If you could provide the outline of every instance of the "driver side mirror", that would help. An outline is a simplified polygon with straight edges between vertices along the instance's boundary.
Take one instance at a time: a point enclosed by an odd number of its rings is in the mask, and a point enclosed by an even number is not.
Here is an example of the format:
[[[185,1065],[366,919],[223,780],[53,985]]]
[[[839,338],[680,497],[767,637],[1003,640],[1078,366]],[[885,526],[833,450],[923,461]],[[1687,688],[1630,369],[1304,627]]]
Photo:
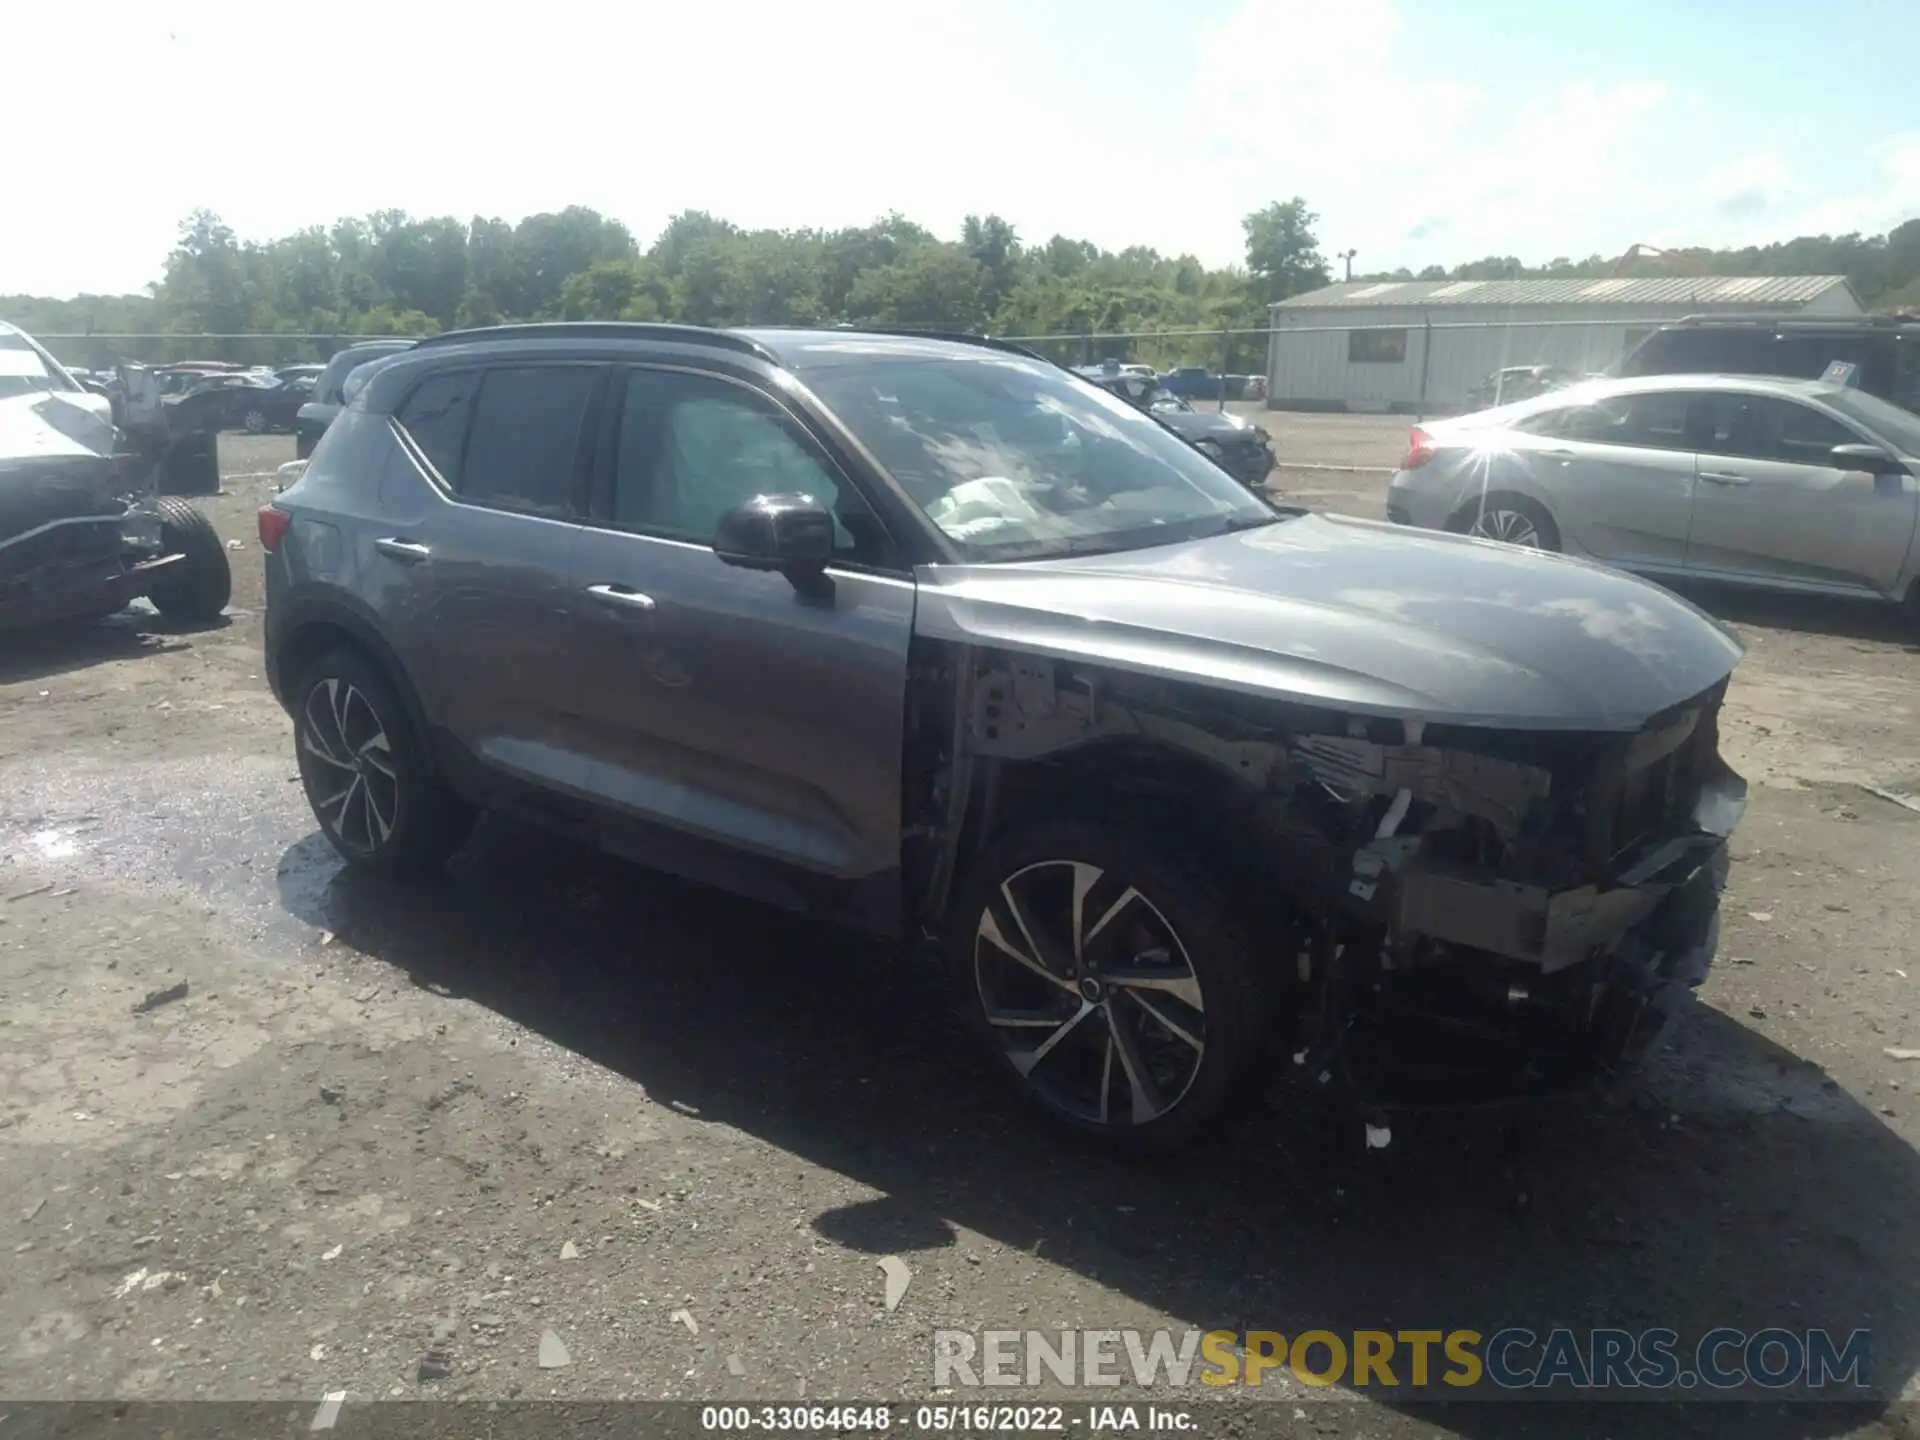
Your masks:
[[[804,595],[832,594],[832,582],[824,573],[833,553],[835,533],[832,514],[811,496],[802,494],[760,495],[725,512],[716,525],[712,549],[724,563],[751,570],[780,572]]]
[[[1831,460],[1834,466],[1842,470],[1868,473],[1878,476],[1904,473],[1905,466],[1889,452],[1876,445],[1861,443],[1836,445],[1831,452]]]

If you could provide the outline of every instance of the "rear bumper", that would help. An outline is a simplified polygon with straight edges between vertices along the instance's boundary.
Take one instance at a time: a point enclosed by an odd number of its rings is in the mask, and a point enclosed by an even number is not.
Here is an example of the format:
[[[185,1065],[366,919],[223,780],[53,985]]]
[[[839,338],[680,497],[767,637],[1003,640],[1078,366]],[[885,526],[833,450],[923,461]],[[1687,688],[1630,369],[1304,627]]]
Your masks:
[[[1398,471],[1390,482],[1386,505],[1386,519],[1392,523],[1433,530],[1445,530],[1452,515],[1456,496],[1430,493],[1429,487],[1416,478],[1423,472]]]

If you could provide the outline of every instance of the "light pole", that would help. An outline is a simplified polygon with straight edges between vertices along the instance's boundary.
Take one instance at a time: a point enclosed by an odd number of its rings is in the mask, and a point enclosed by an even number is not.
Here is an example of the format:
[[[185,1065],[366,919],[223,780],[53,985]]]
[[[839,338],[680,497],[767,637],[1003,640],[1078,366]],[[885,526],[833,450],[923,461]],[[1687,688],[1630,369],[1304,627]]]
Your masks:
[[[1344,281],[1350,282],[1352,278],[1352,260],[1357,253],[1356,249],[1350,248],[1343,252],[1336,252],[1336,257],[1344,261],[1344,272],[1343,277]]]

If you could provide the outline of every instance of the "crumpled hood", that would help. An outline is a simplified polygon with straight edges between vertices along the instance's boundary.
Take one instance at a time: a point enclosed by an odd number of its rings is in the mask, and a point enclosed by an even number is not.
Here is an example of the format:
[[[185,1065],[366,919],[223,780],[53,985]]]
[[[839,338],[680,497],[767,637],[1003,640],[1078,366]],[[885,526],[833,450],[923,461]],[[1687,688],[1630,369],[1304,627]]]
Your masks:
[[[921,567],[915,631],[925,636],[1094,662],[1367,714],[1419,717],[1437,723],[1543,729],[1628,730],[1727,677],[1744,651],[1732,634],[1698,608],[1654,584],[1587,562],[1478,540],[1332,516],[1311,515],[1240,533],[1114,555],[1007,564]]]
[[[45,391],[0,399],[0,464],[55,455],[111,455],[115,446],[112,422],[102,418],[93,397]]]
[[[0,546],[54,522],[117,513],[125,507],[118,501],[119,469],[113,457],[113,428],[89,406],[59,393],[46,392],[0,399]]]

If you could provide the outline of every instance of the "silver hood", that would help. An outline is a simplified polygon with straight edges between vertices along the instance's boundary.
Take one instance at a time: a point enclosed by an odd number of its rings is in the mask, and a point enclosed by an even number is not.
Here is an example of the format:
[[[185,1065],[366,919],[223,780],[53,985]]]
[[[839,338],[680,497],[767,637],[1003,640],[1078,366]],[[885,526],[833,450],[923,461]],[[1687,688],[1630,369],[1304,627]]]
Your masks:
[[[1086,661],[1356,712],[1488,727],[1627,731],[1728,676],[1744,652],[1733,634],[1696,607],[1656,585],[1595,564],[1489,542],[1334,516],[1311,515],[1231,535],[1116,554],[1020,563],[922,566],[915,631],[927,637]]]

